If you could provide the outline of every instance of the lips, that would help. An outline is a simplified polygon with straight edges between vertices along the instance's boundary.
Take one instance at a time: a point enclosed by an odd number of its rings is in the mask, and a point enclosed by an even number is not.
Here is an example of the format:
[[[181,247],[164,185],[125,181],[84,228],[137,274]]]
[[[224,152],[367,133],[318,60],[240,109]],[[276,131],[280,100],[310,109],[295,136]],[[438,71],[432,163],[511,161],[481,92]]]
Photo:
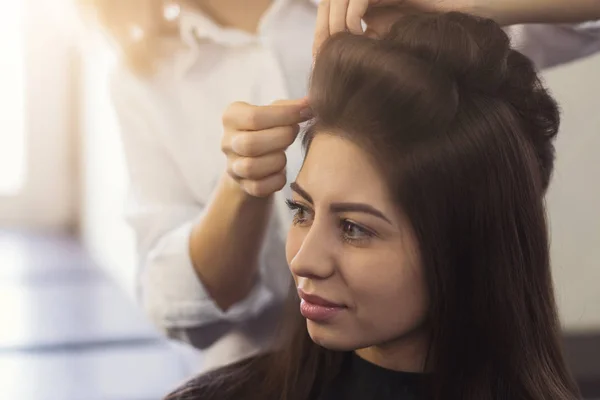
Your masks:
[[[308,319],[315,322],[325,322],[330,320],[347,308],[343,305],[329,301],[318,296],[305,293],[302,289],[298,289],[298,293],[301,299],[300,307],[300,311],[303,316]]]
[[[325,307],[344,307],[344,305],[343,304],[339,304],[329,301],[318,296],[309,294],[305,292],[301,289],[298,289],[298,294],[301,299],[309,303]]]

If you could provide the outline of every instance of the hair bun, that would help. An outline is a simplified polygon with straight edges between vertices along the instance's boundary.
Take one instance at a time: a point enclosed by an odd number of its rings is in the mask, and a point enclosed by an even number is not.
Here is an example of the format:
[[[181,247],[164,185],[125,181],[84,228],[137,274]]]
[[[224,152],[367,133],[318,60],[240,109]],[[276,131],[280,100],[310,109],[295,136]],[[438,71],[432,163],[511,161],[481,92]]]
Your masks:
[[[505,81],[508,75],[507,61],[510,50],[510,40],[504,31],[494,21],[455,12],[443,14],[414,14],[408,15],[394,25],[389,34],[383,39],[389,41],[394,45],[439,67],[451,75],[461,87],[488,92],[495,92]]]
[[[422,59],[450,75],[455,80],[460,97],[477,94],[498,97],[511,104],[521,119],[524,131],[535,147],[542,172],[544,187],[548,185],[553,167],[554,149],[552,142],[558,131],[560,119],[558,107],[543,85],[532,62],[518,51],[511,49],[509,37],[495,21],[456,12],[441,14],[413,14],[405,16],[393,26],[388,34],[382,39],[391,45]]]

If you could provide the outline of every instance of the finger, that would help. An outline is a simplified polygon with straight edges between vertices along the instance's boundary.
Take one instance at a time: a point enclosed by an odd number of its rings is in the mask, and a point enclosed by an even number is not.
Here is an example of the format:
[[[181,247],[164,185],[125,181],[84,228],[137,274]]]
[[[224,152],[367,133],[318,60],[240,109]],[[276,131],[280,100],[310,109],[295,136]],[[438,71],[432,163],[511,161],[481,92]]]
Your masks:
[[[363,19],[367,25],[367,30],[366,34],[373,37],[380,37],[389,32],[393,24],[401,18],[405,14],[405,10],[400,6],[396,5],[392,6],[371,7],[363,17]]]
[[[223,122],[224,126],[236,130],[256,131],[281,126],[297,124],[305,121],[311,117],[310,113],[310,109],[306,100],[302,99],[294,103],[283,105],[278,105],[256,106],[241,102],[234,103],[230,105],[223,115]]]
[[[349,4],[349,0],[336,0],[331,3],[330,8],[329,31],[330,35],[340,32],[346,31],[346,17]],[[355,1],[363,1],[361,0],[352,0]]]
[[[287,159],[284,151],[280,151],[259,157],[241,157],[236,159],[231,165],[231,172],[240,179],[255,180],[259,180],[280,172],[284,170],[286,165]]]
[[[240,157],[257,157],[277,151],[284,150],[294,142],[299,132],[299,127],[296,123],[295,125],[277,127],[255,132],[239,132],[231,139],[231,150]]]
[[[363,32],[361,21],[363,17],[367,11],[369,4],[369,0],[355,0],[350,2],[347,13],[346,18],[346,24],[349,30],[354,34],[362,34]]]
[[[287,105],[302,104],[306,104],[308,107],[308,97],[305,96],[305,97],[297,99],[283,99],[277,100],[271,103],[271,105]]]
[[[257,197],[266,197],[280,190],[285,186],[286,182],[286,174],[284,170],[282,172],[265,178],[260,180],[241,180],[240,184],[245,191],[251,195]]]
[[[321,0],[319,3],[316,24],[313,46],[313,57],[315,57],[324,41],[330,36],[329,22],[330,6],[330,0]]]

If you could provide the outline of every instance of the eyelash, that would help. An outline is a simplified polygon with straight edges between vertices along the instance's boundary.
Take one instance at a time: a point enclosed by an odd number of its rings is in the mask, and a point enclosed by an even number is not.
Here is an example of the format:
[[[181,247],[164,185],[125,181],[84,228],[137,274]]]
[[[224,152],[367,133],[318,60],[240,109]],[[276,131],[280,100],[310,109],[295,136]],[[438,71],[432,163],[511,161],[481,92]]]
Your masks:
[[[300,215],[302,213],[308,213],[309,211],[307,207],[297,202],[287,199],[286,203],[288,207],[293,213],[293,224],[296,225],[303,223],[305,218],[301,218]]]
[[[377,235],[375,233],[347,219],[340,218],[339,225],[341,231],[340,234],[342,240],[347,243],[355,245],[361,245],[365,244],[374,237]],[[289,209],[294,212],[293,221],[293,225],[300,225],[306,222],[306,216],[301,217],[301,213],[311,214],[309,208],[295,201],[287,199],[286,203]],[[346,228],[357,229],[363,237],[359,238],[348,236]]]

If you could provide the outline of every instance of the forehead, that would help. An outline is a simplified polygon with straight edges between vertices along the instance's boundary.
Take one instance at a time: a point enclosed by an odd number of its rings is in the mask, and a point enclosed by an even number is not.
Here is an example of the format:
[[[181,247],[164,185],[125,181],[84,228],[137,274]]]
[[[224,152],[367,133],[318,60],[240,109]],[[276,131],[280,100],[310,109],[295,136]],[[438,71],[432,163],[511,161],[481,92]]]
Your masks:
[[[314,138],[309,148],[303,165],[296,181],[317,201],[317,199],[336,201],[372,203],[376,202],[381,203],[390,202],[390,194],[381,172],[376,168],[369,155],[350,140],[333,134],[323,133],[317,133]]]

